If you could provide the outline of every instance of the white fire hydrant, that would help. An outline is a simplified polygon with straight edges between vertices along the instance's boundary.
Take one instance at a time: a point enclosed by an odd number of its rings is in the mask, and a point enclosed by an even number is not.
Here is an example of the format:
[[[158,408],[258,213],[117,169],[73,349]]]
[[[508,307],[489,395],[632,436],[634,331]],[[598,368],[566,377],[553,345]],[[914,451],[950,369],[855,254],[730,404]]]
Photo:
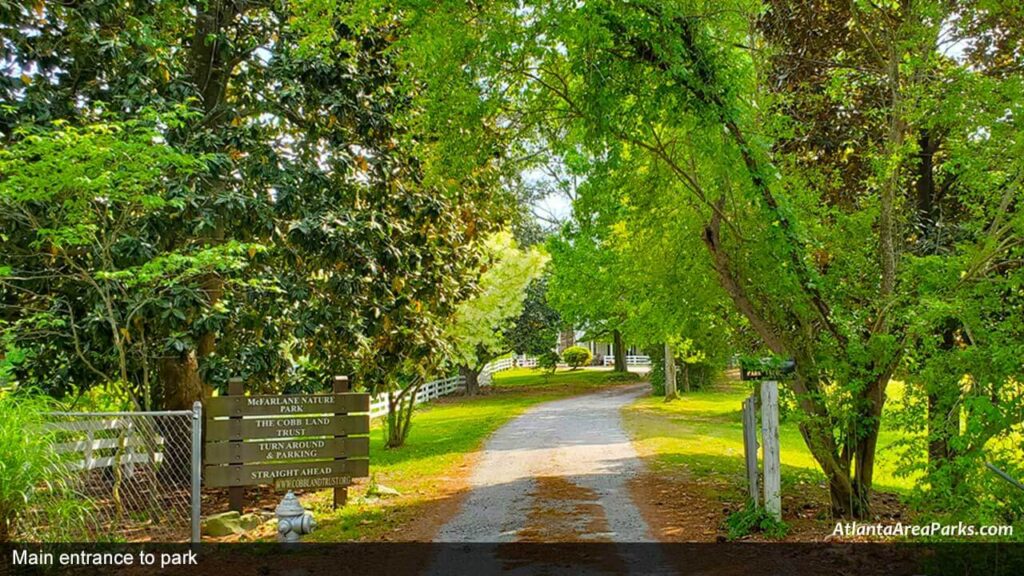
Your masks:
[[[293,492],[289,490],[275,510],[278,521],[278,541],[288,543],[300,541],[303,535],[311,533],[315,529],[316,524],[312,514],[304,509]]]

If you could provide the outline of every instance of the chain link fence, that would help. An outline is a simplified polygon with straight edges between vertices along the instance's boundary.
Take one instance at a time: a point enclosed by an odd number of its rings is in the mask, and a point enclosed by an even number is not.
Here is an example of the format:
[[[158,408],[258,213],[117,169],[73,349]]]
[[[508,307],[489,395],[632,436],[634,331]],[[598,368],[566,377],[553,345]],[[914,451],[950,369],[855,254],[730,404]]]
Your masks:
[[[41,541],[184,542],[194,538],[198,510],[193,505],[197,496],[194,455],[198,456],[201,419],[196,411],[168,411],[160,412],[87,413],[54,413],[49,415],[48,427],[54,438],[54,448],[69,473],[69,481],[63,490],[43,491],[42,502],[24,520],[20,532],[32,539]],[[67,517],[75,517],[76,521],[68,522]]]

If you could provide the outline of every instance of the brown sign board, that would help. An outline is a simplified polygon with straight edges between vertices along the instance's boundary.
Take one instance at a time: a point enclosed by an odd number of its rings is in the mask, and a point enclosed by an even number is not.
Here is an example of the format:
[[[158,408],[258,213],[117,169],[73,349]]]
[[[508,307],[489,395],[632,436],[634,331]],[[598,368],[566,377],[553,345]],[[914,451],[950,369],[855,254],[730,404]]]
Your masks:
[[[245,486],[267,484],[281,485],[302,480],[320,478],[339,478],[333,482],[341,482],[354,477],[366,477],[369,473],[369,461],[364,459],[312,462],[265,464],[258,464],[235,466],[206,466],[204,475],[206,487]]]
[[[222,396],[210,398],[205,409],[209,417],[267,416],[280,415],[323,414],[330,413],[334,414],[368,412],[370,404],[369,395],[360,393],[341,393],[337,394],[282,395]]]
[[[353,415],[333,416],[299,416],[222,420],[207,420],[207,442],[224,441],[292,438],[311,436],[343,436],[369,433],[369,417],[365,415]]]
[[[343,438],[304,438],[280,440],[273,439],[251,442],[217,442],[209,443],[206,448],[206,463],[211,464],[236,464],[275,461],[327,459],[350,457],[369,457],[369,437],[345,437]]]

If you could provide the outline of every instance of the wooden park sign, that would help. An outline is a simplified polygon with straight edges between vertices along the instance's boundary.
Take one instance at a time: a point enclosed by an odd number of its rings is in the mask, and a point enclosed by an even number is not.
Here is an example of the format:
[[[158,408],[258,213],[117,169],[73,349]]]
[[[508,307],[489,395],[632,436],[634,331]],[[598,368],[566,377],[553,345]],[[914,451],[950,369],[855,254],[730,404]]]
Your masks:
[[[369,430],[368,418],[355,415],[320,415],[311,417],[289,416],[284,418],[270,417],[247,418],[236,420],[208,420],[207,431],[207,441],[241,441],[245,440],[291,438],[314,436],[344,436],[356,434],[367,434]],[[211,402],[218,400],[214,397]]]
[[[278,490],[335,488],[335,505],[344,504],[352,478],[368,476],[369,437],[365,436],[369,431],[369,394],[350,393],[347,378],[338,377],[332,394],[244,396],[241,379],[232,379],[228,395],[209,399],[207,406],[204,482],[207,487],[230,487],[231,508],[239,511],[243,506],[243,486],[272,484]]]

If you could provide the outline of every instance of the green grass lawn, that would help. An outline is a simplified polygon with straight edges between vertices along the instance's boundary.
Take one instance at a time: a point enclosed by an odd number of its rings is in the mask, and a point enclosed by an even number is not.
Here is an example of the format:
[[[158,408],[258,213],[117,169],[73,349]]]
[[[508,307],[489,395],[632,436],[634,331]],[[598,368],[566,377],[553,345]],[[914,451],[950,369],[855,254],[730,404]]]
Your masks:
[[[643,453],[653,455],[652,464],[657,469],[680,469],[712,479],[726,481],[740,491],[745,489],[745,475],[741,410],[742,401],[751,394],[749,386],[739,382],[721,383],[710,391],[695,391],[667,404],[662,397],[643,398],[624,409],[627,427]],[[805,444],[795,422],[791,418],[780,423],[782,478],[784,492],[805,485],[823,483],[824,477]],[[896,476],[898,451],[890,448],[901,436],[883,425],[879,440],[875,476],[875,489],[903,494],[913,488],[914,478]]]
[[[623,382],[622,375],[599,371],[560,371],[547,377],[537,370],[518,369],[494,374],[494,384],[477,397],[449,397],[418,407],[406,445],[396,449],[385,449],[381,424],[376,421],[371,430],[371,473],[378,483],[398,490],[402,496],[384,500],[364,498],[369,483],[363,482],[350,488],[350,504],[337,512],[329,509],[329,491],[303,497],[304,504],[316,513],[319,528],[308,540],[313,541],[342,541],[362,539],[402,538],[402,526],[439,500],[452,497],[446,485],[467,472],[467,459],[492,432],[533,405]]]
[[[702,504],[710,522],[724,522],[726,516],[742,507],[747,498],[744,458],[741,405],[752,389],[748,382],[725,381],[708,390],[684,394],[679,400],[666,403],[663,397],[645,397],[623,408],[624,421],[637,449],[660,485],[674,486],[673,490],[686,490],[700,498],[687,500],[683,506]],[[804,443],[794,415],[780,423],[781,469],[783,512],[791,528],[790,538],[796,540],[815,540],[827,535],[832,524],[828,511],[828,493],[823,474]],[[882,516],[912,522],[940,521],[953,525],[961,521],[977,524],[1000,522],[991,516],[974,516],[969,509],[951,514],[906,507],[907,497],[920,495],[915,488],[921,476],[919,472],[908,476],[899,473],[906,450],[901,444],[907,433],[895,428],[895,419],[884,419],[878,442],[873,486],[877,496],[874,511]],[[902,401],[903,384],[893,381],[887,389],[888,399],[885,411],[890,412]],[[689,512],[681,510],[677,516],[685,518]],[[1019,527],[1012,539],[1020,539]]]

